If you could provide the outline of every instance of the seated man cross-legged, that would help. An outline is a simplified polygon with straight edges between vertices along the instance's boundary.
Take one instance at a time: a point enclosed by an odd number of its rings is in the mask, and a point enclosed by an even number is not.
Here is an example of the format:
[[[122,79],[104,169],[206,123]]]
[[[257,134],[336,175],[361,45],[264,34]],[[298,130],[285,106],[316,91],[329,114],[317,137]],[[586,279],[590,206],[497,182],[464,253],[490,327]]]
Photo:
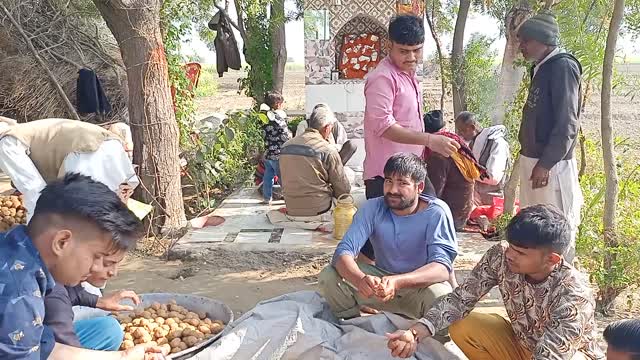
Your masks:
[[[588,280],[562,257],[571,240],[571,228],[565,216],[555,207],[548,205],[536,205],[524,209],[512,219],[506,229],[507,243],[501,243],[490,248],[463,283],[450,294],[438,300],[415,325],[408,330],[401,330],[389,335],[388,345],[393,356],[410,357],[415,351],[420,338],[427,337],[448,325],[451,338],[469,359],[520,360],[575,359],[605,359],[596,339],[596,325],[594,317],[595,301]],[[471,312],[479,300],[497,286],[500,291],[509,320],[497,314]]]
[[[335,251],[331,265],[327,266],[319,275],[319,288],[336,316],[345,319],[359,316],[362,308],[387,311],[415,318],[420,318],[436,299],[451,292],[451,286],[447,282],[458,250],[452,216],[446,204],[440,200],[428,195],[421,194],[424,188],[427,171],[424,163],[417,155],[401,153],[392,156],[385,165],[384,196],[368,200],[357,212],[349,229]],[[355,261],[368,238],[377,256],[375,266]]]
[[[319,221],[331,221],[331,211],[333,204],[333,199],[345,194],[349,194],[351,187],[338,151],[332,146],[328,140],[332,135],[333,128],[337,122],[333,113],[327,106],[316,106],[309,119],[309,127],[301,134],[285,143],[280,154],[280,167],[282,175],[283,190],[287,212],[290,217],[318,217]]]

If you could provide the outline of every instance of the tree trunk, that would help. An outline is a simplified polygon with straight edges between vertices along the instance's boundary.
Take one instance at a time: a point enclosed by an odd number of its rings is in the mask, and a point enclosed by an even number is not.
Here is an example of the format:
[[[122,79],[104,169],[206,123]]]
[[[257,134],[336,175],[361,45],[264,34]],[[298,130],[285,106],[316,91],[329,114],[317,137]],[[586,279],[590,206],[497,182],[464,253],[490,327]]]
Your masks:
[[[616,209],[618,197],[618,180],[614,148],[614,143],[611,116],[611,100],[613,69],[618,34],[624,14],[624,0],[615,0],[614,7],[607,38],[603,67],[601,98],[601,127],[604,167],[606,183],[603,220],[605,245],[608,249],[604,261],[605,269],[610,269],[615,262],[616,254],[612,249],[618,246],[616,230]],[[600,289],[600,301],[604,305],[610,304],[619,292],[610,286],[606,286]]]
[[[93,0],[118,43],[127,72],[129,92],[129,114],[134,144],[134,163],[141,165],[139,172],[141,184],[139,193],[144,201],[154,205],[153,230],[172,231],[184,226],[186,222],[181,188],[179,158],[179,133],[170,92],[168,77],[168,68],[160,28],[160,16],[161,0]]]
[[[517,195],[517,190],[520,180],[520,172],[519,167],[520,159],[520,155],[518,155],[515,161],[514,161],[510,176],[505,186],[504,191],[504,207],[503,214],[514,214],[515,206],[515,202]]]
[[[272,32],[273,70],[273,81],[272,90],[282,94],[284,83],[284,74],[287,58],[285,24],[285,13],[284,0],[274,0],[271,5],[271,19],[273,26]]]
[[[463,69],[464,63],[464,57],[463,53],[464,47],[464,36],[466,23],[471,3],[471,0],[460,0],[460,4],[457,16],[453,38],[451,58],[452,80],[453,101],[454,113],[454,117],[467,108],[466,104],[464,84],[464,73]]]
[[[528,1],[522,0],[513,5],[506,16],[505,25],[505,34],[506,40],[505,49],[503,57],[492,119],[493,125],[503,124],[508,105],[512,103],[519,89],[520,83],[523,77],[525,70],[522,66],[518,66],[514,63],[519,54],[519,42],[517,38],[517,30],[522,23],[531,16],[532,9]]]
[[[436,46],[437,53],[441,76],[441,87],[440,106],[440,110],[444,112],[444,101],[446,93],[446,81],[444,59],[442,49],[441,41],[438,33],[435,27],[435,19],[430,17],[429,12],[426,15],[427,22],[430,29],[431,34]],[[432,10],[431,15],[433,17],[434,10]]]

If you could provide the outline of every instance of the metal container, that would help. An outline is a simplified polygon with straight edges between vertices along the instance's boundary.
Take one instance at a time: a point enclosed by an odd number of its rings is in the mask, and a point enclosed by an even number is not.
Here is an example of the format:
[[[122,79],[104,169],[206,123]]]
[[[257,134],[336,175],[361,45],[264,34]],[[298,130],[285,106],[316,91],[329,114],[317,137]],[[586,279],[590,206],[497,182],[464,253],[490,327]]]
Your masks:
[[[155,302],[167,304],[170,300],[174,300],[179,305],[193,312],[206,312],[208,317],[214,320],[224,321],[225,327],[234,321],[234,316],[232,310],[222,302],[204,297],[186,294],[164,293],[139,294],[142,303],[139,307],[147,307]],[[199,344],[177,353],[168,355],[166,359],[185,359],[200,351],[215,341],[221,336],[222,332]],[[82,307],[74,307],[75,321],[102,316],[107,316],[111,314],[105,310]],[[121,304],[134,305],[128,300],[124,300]]]

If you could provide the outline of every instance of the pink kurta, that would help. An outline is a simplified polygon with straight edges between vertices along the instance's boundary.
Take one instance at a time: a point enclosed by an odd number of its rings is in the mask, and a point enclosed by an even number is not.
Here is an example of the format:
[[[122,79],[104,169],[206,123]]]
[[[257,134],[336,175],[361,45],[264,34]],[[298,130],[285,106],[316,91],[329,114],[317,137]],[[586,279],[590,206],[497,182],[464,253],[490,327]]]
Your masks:
[[[382,134],[390,127],[396,123],[404,128],[419,132],[424,132],[424,124],[422,118],[422,97],[416,73],[409,73],[402,71],[388,57],[383,59],[375,70],[368,74],[364,90],[366,102],[364,120],[364,131],[366,156],[364,162],[364,179],[369,179],[383,175],[384,166],[389,157],[400,152],[413,153],[421,157],[425,146],[404,144],[399,143],[383,138]]]

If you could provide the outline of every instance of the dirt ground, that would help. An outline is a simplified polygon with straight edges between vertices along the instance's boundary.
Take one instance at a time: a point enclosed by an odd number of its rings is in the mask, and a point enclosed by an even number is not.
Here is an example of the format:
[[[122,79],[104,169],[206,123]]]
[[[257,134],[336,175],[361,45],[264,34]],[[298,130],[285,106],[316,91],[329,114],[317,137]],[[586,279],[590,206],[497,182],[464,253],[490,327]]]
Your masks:
[[[317,275],[324,266],[329,263],[331,254],[311,254],[297,253],[240,251],[217,248],[212,250],[199,260],[177,260],[167,261],[159,258],[130,255],[122,264],[119,275],[108,284],[107,291],[114,289],[132,289],[140,293],[161,292],[187,293],[209,297],[222,301],[231,307],[236,316],[254,307],[259,301],[275,297],[286,293],[304,290],[316,290]]]

